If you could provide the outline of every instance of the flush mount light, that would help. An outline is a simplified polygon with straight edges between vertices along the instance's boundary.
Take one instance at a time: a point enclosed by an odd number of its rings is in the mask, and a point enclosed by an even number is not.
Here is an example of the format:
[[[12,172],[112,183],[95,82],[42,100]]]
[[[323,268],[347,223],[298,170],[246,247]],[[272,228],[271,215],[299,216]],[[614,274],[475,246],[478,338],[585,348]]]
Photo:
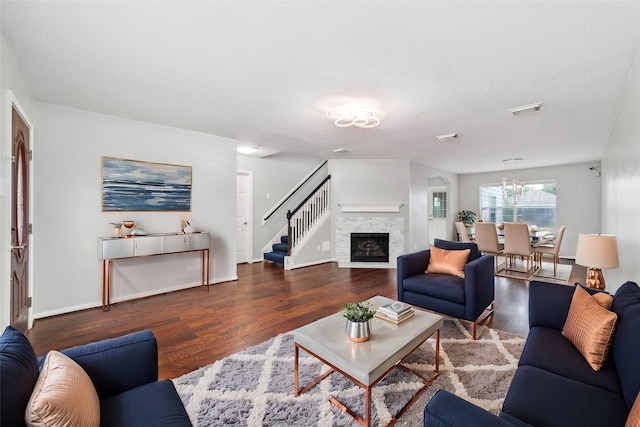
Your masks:
[[[237,152],[241,154],[246,154],[246,155],[255,153],[260,147],[260,145],[255,145],[251,146],[242,146],[237,148]]]
[[[374,111],[356,107],[339,107],[330,110],[326,113],[328,117],[335,120],[334,123],[337,127],[347,127],[354,126],[362,128],[372,128],[377,126],[380,124],[380,120],[376,117]]]
[[[538,102],[532,104],[513,108],[508,110],[513,117],[521,116],[522,115],[541,111],[544,109],[542,102]]]
[[[459,135],[456,133],[451,133],[449,134],[448,134],[437,136],[437,140],[438,139],[443,142],[449,141],[454,139],[458,138]]]

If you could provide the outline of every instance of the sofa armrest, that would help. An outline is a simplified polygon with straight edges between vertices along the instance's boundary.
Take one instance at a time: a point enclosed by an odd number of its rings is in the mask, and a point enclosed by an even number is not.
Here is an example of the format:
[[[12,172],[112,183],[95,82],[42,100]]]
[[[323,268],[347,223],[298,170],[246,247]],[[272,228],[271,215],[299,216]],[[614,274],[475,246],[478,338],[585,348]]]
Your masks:
[[[439,390],[431,399],[425,408],[424,413],[424,427],[451,427],[458,426],[462,427],[475,426],[482,426],[513,427],[510,423],[487,411],[445,390]]]
[[[466,319],[473,321],[495,300],[495,278],[494,257],[490,255],[484,255],[466,264],[465,269],[465,281]]]
[[[529,327],[542,326],[562,330],[568,314],[575,287],[573,286],[537,281],[531,281],[529,287]]]
[[[157,341],[152,331],[148,330],[71,348],[60,351],[67,355],[82,367],[91,379],[101,400],[145,384],[157,381],[158,377],[158,364]]]
[[[430,250],[424,250],[399,256],[397,259],[397,280],[398,300],[402,301],[403,281],[406,278],[425,273],[429,263],[430,255]]]

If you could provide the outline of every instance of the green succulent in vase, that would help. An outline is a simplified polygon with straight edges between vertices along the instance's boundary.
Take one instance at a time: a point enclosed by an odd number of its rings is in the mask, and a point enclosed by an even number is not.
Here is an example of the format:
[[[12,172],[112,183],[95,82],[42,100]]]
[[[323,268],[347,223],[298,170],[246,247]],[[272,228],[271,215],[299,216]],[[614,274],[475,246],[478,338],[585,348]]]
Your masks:
[[[345,307],[343,315],[348,321],[359,323],[366,322],[374,317],[375,313],[372,303],[365,301],[360,302],[350,303],[345,304]]]

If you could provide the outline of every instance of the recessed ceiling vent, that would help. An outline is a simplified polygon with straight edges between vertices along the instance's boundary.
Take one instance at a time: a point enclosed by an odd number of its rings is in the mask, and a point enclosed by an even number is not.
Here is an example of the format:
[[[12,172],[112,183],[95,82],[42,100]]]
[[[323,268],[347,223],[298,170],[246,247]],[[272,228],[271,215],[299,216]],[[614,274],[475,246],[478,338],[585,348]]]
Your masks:
[[[513,117],[516,117],[527,114],[541,111],[544,109],[542,102],[532,104],[513,108],[508,110]]]
[[[348,153],[352,150],[346,149],[348,148],[340,147],[342,148],[338,148],[331,150],[335,153]]]
[[[449,134],[448,134],[437,136],[437,140],[438,139],[443,142],[453,140],[457,138],[458,138],[459,135],[456,133],[451,133]]]

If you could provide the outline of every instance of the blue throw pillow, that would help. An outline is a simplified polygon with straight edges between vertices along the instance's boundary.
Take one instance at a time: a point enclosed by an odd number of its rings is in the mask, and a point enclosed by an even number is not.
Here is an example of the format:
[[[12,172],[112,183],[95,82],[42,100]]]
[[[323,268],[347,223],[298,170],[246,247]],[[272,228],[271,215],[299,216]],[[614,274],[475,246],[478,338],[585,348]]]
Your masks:
[[[26,426],[24,417],[27,404],[39,375],[38,364],[34,350],[27,338],[21,332],[8,325],[0,338],[0,394],[1,398],[0,415],[0,426]]]
[[[461,250],[470,249],[470,253],[468,257],[468,263],[480,257],[481,254],[476,243],[472,242],[459,242],[443,240],[435,238],[434,241],[434,246],[440,249],[449,250]]]

